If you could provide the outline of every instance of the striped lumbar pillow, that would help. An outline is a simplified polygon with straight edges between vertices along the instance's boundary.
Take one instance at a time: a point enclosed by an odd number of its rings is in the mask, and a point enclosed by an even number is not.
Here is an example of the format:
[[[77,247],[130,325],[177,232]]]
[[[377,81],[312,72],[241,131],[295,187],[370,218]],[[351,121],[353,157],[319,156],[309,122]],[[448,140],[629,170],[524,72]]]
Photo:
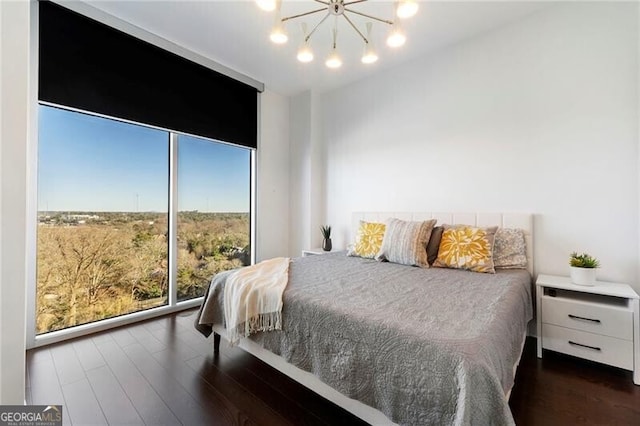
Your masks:
[[[435,219],[424,221],[404,221],[399,219],[391,218],[387,220],[385,233],[381,249],[376,256],[376,260],[385,260],[390,262],[413,266],[419,266],[425,268],[429,268],[426,247],[436,222]]]

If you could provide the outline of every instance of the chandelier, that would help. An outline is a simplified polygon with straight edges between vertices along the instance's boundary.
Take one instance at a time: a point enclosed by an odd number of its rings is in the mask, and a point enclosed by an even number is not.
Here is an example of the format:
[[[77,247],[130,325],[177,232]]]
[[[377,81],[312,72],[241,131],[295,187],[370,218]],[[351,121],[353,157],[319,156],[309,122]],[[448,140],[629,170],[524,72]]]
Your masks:
[[[308,32],[306,23],[302,23],[303,40],[297,54],[297,58],[300,62],[307,63],[313,61],[314,56],[310,43],[312,37],[318,28],[330,17],[334,16],[334,23],[332,31],[332,42],[330,53],[325,62],[326,66],[333,69],[338,68],[343,64],[337,48],[338,33],[337,29],[338,19],[342,17],[364,42],[364,50],[360,61],[365,64],[373,64],[379,59],[371,38],[371,33],[373,22],[366,22],[366,30],[359,29],[352,19],[354,14],[389,26],[390,30],[386,41],[388,46],[394,48],[402,46],[406,42],[406,37],[399,20],[413,16],[417,11],[418,5],[416,0],[396,1],[395,14],[396,19],[392,20],[384,19],[367,14],[353,8],[357,4],[366,2],[368,0],[312,0],[322,5],[316,9],[290,16],[282,17],[280,12],[281,0],[255,0],[259,7],[266,11],[276,11],[275,23],[270,34],[271,42],[282,45],[288,41],[288,36],[284,25],[287,21],[324,12],[324,17]]]

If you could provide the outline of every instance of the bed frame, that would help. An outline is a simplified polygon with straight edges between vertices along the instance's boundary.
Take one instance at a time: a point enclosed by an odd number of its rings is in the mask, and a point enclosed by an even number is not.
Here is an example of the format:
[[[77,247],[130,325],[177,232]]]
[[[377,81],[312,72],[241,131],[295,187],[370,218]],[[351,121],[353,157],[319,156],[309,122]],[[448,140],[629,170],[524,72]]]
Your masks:
[[[353,212],[351,220],[351,241],[358,228],[360,220],[376,222],[383,222],[388,218],[393,217],[405,220],[422,220],[437,219],[437,224],[464,224],[476,226],[498,226],[507,228],[518,228],[524,230],[527,254],[528,270],[533,278],[533,216],[528,213],[457,213],[437,212],[433,213],[425,212],[410,213],[404,212]],[[301,384],[353,414],[371,424],[389,424],[390,420],[380,411],[372,407],[350,398],[330,387],[315,376],[288,363],[282,358],[265,349],[258,344],[247,338],[242,338],[238,346]],[[214,354],[219,354],[221,336],[227,337],[226,330],[223,325],[213,325],[214,337]],[[513,367],[513,372],[515,376],[520,357]],[[525,332],[521,347],[521,355],[526,336]],[[511,391],[510,389],[504,397],[508,399]]]

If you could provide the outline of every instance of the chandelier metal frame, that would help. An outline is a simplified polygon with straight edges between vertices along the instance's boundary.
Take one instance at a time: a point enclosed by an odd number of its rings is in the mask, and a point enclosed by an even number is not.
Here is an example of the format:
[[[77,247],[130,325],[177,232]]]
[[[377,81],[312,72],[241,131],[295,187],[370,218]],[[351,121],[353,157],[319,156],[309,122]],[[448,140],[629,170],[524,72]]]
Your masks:
[[[342,16],[362,39],[365,43],[369,44],[369,39],[362,33],[347,15],[347,13],[350,13],[358,15],[390,25],[394,25],[393,21],[380,18],[349,8],[348,6],[369,1],[367,0],[354,0],[350,1],[338,0],[331,0],[327,1],[321,0],[313,0],[326,6],[311,11],[285,17],[281,18],[281,23],[294,19],[318,13],[323,11],[327,11],[326,15],[318,22],[304,39],[305,43],[309,41],[316,30],[323,23],[331,16],[339,17]]]

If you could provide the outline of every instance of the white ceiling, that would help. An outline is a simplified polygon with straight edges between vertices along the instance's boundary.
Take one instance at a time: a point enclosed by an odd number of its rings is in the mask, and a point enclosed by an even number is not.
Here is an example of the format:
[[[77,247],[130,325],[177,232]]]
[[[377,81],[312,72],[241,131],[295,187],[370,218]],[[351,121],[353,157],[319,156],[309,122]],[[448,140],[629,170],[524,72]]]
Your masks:
[[[267,89],[286,95],[291,95],[306,90],[326,91],[365,77],[371,74],[436,50],[519,19],[544,7],[545,2],[497,1],[422,1],[417,15],[403,23],[408,38],[405,46],[392,51],[384,42],[389,28],[384,24],[374,24],[372,37],[380,58],[376,64],[365,66],[360,61],[364,44],[355,31],[341,18],[338,24],[338,45],[344,64],[339,70],[325,68],[324,61],[329,52],[333,17],[326,20],[313,36],[311,45],[316,57],[312,63],[303,64],[296,61],[296,52],[302,38],[300,22],[304,21],[311,28],[323,17],[322,13],[288,23],[289,42],[281,47],[270,43],[268,36],[274,21],[274,13],[261,11],[252,0],[221,1],[217,0],[200,1],[162,0],[158,1],[86,0],[93,6],[246,75],[265,84]],[[351,6],[356,10],[386,19],[393,20],[393,1],[374,1]],[[282,15],[286,16],[318,8],[323,6],[311,0],[283,0]],[[352,19],[363,32],[367,19],[356,17]]]

